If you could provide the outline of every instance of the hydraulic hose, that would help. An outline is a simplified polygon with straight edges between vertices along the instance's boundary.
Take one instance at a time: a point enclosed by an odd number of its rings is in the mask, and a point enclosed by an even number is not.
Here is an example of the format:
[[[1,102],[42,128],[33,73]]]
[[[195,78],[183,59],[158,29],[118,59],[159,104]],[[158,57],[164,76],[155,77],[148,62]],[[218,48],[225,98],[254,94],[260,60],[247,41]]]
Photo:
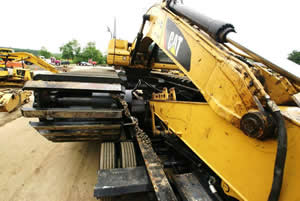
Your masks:
[[[274,106],[275,103],[271,103],[271,107],[269,104],[270,107],[273,111],[273,116],[276,121],[278,126],[277,130],[278,138],[278,143],[276,157],[274,170],[273,181],[271,191],[269,195],[268,201],[277,201],[279,200],[282,184],[284,172],[285,163],[286,159],[287,147],[287,134],[284,120],[280,112],[280,111],[276,105]]]

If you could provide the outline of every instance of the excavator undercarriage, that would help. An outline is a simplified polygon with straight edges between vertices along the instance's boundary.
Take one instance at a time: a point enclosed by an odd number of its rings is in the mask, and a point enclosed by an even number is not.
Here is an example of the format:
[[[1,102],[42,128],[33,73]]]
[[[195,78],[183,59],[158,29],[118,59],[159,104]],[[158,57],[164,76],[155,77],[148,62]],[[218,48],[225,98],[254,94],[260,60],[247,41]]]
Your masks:
[[[25,117],[36,117],[39,121],[30,123],[42,136],[54,142],[93,141],[101,141],[98,180],[94,190],[94,196],[104,200],[117,199],[121,195],[148,191],[149,200],[202,200],[257,201],[300,200],[300,195],[298,190],[300,141],[299,77],[287,71],[244,47],[232,39],[229,34],[235,31],[232,25],[205,17],[189,9],[175,1],[164,1],[148,9],[135,41],[131,44],[124,40],[112,39],[109,44],[107,62],[114,67],[97,68],[50,75],[38,75],[24,85],[24,90],[33,90],[35,99],[32,108],[23,108],[22,112]],[[232,46],[240,50],[236,52]]]
[[[119,139],[121,134],[122,116],[123,108],[119,106],[117,101],[111,95],[119,96],[125,93],[124,89],[121,84],[117,72],[112,69],[108,70],[104,69],[93,69],[89,71],[80,71],[50,75],[45,74],[36,76],[33,81],[28,81],[23,88],[26,90],[34,90],[34,98],[33,108],[28,109],[23,107],[22,112],[25,117],[34,117],[39,118],[40,122],[32,122],[31,124],[41,135],[54,142],[77,141],[102,140],[106,141]]]

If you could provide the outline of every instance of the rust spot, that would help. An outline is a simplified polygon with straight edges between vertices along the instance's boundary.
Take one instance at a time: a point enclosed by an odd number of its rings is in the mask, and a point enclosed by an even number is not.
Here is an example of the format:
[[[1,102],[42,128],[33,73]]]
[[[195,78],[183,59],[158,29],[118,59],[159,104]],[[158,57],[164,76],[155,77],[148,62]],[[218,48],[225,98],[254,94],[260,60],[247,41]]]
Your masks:
[[[225,135],[228,136],[229,136],[229,133],[225,132]]]

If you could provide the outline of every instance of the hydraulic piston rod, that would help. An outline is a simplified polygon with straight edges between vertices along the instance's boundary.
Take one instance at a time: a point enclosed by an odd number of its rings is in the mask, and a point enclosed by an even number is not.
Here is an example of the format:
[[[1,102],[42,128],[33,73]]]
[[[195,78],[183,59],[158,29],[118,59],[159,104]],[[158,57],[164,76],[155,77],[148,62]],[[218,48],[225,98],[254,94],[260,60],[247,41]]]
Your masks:
[[[250,56],[255,60],[267,66],[276,72],[281,74],[294,81],[295,83],[300,84],[300,79],[298,76],[291,73],[278,65],[277,65],[256,53],[245,47],[231,37],[230,38],[228,33],[235,32],[234,26],[232,24],[213,19],[204,15],[200,14],[192,9],[182,4],[177,3],[173,1],[169,1],[168,7],[171,11],[178,15],[188,19],[189,20],[213,38],[218,42],[223,43],[227,42],[246,53]],[[286,65],[288,64],[283,64]]]

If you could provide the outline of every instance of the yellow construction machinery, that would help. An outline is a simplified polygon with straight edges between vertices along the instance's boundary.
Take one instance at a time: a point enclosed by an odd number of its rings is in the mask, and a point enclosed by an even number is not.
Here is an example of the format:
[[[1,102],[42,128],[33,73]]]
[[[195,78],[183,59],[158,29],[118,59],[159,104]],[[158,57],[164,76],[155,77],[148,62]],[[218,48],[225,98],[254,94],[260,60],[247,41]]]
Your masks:
[[[41,67],[51,72],[56,73],[58,72],[57,69],[43,60],[29,53],[23,52],[15,52],[11,49],[5,48],[0,48],[0,58],[2,59],[2,63],[0,67],[0,112],[10,112],[14,110],[19,106],[29,101],[29,98],[32,92],[21,90],[25,82],[29,80],[32,80],[33,72],[29,69],[24,66],[22,67],[7,68],[6,66],[7,62],[13,61],[16,62],[22,62],[22,66],[24,61],[28,61]]]
[[[100,164],[97,183],[94,189],[94,197],[108,199],[114,196],[139,192],[154,192],[158,200],[166,200],[245,201],[300,201],[299,181],[300,130],[300,80],[298,76],[290,73],[279,66],[271,62],[233,40],[231,36],[235,30],[233,25],[212,19],[202,15],[173,0],[165,1],[150,8],[143,17],[143,23],[133,44],[125,40],[112,39],[109,44],[107,62],[121,70],[111,68],[72,72],[58,75],[44,75],[33,81],[27,82],[24,88],[35,91],[35,102],[32,108],[22,108],[23,115],[27,117],[37,117],[39,121],[30,123],[41,135],[54,142],[87,141],[94,140],[103,142],[100,148]]]

